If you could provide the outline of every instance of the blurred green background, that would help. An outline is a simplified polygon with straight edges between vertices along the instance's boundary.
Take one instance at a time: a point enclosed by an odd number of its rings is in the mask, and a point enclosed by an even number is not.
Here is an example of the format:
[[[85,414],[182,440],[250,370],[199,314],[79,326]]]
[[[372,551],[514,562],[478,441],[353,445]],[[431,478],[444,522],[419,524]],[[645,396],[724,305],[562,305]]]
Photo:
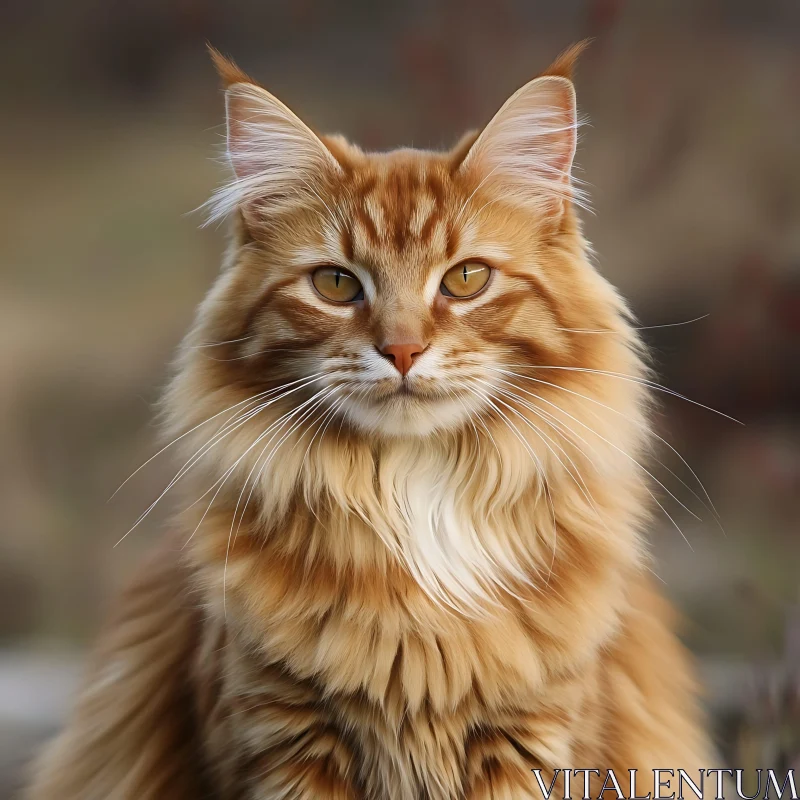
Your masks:
[[[440,2],[197,0],[5,0],[0,7],[0,590],[0,797],[9,797],[33,748],[65,714],[84,652],[115,591],[157,535],[168,505],[114,549],[114,544],[167,482],[178,466],[160,457],[107,503],[116,487],[157,449],[152,407],[169,373],[170,357],[218,268],[224,231],[198,228],[202,217],[193,213],[224,175],[212,159],[222,145],[222,97],[203,44],[211,40],[319,130],[342,132],[367,148],[448,146],[466,129],[483,124],[507,97],[575,39],[597,37],[577,70],[578,103],[590,119],[578,151],[579,176],[588,182],[596,213],[585,218],[602,272],[623,291],[645,327],[699,321],[643,331],[655,350],[660,378],[668,387],[744,421],[744,427],[665,395],[658,419],[659,432],[691,463],[717,505],[724,533],[689,490],[659,466],[659,477],[704,520],[694,520],[666,495],[662,500],[690,544],[662,517],[653,526],[654,569],[686,616],[685,639],[701,659],[709,706],[725,761],[736,766],[787,767],[800,755],[800,595],[798,591],[800,484],[800,344],[800,4],[794,0],[628,0],[444,0]],[[665,448],[657,457],[702,495],[689,471]]]

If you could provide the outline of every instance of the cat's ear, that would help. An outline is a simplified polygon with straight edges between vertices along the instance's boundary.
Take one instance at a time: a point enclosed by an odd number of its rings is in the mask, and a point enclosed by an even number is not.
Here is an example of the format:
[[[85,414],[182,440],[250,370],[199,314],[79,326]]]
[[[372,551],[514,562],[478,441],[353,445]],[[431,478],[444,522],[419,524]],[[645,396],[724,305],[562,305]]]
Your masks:
[[[246,214],[248,208],[256,208],[266,214],[296,206],[315,191],[314,184],[341,171],[341,167],[321,139],[283,103],[253,81],[234,64],[213,49],[209,48],[215,65],[225,88],[226,120],[226,154],[234,173],[234,179],[216,193],[209,204],[211,220],[220,218],[237,209]]]
[[[532,207],[541,212],[560,215],[567,201],[582,204],[582,194],[574,184],[571,173],[576,148],[578,124],[574,86],[570,78],[571,67],[579,51],[577,45],[558,58],[544,75],[529,82],[508,99],[477,138],[458,167],[462,172],[475,171],[483,186],[496,187],[506,199]]]

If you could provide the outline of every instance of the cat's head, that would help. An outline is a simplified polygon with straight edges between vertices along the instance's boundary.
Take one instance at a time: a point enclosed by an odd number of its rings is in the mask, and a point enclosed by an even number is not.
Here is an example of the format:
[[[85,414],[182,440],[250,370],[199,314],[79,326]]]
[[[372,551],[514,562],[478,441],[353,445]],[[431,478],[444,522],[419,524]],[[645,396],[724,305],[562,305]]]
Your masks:
[[[570,68],[579,48],[575,48],[514,94],[480,133],[468,135],[449,153],[406,150],[367,154],[339,137],[319,137],[287,107],[218,54],[215,59],[226,86],[227,154],[235,176],[211,199],[211,217],[235,216],[236,232],[224,274],[206,305],[193,340],[217,366],[217,383],[243,386],[253,393],[286,387],[298,403],[316,396],[317,408],[368,434],[388,437],[419,436],[469,425],[485,410],[503,411],[494,391],[532,366],[594,365],[587,351],[593,344],[573,330],[615,328],[621,305],[586,260],[574,207],[583,201],[571,175],[578,125]]]
[[[217,500],[232,535],[249,507],[268,528],[293,508],[337,508],[345,528],[325,539],[329,557],[384,558],[383,540],[432,594],[471,599],[483,585],[506,585],[526,561],[537,571],[553,570],[557,523],[604,534],[586,539],[602,549],[616,539],[633,553],[627,522],[640,512],[637,454],[646,438],[640,349],[623,302],[588,260],[576,208],[584,201],[571,175],[577,135],[576,97],[569,75],[575,49],[512,96],[480,133],[466,136],[451,152],[400,151],[367,154],[339,137],[318,136],[289,109],[220,56],[215,59],[226,86],[227,154],[234,176],[210,201],[211,219],[232,218],[233,233],[225,264],[184,343],[166,402],[170,431],[187,459],[175,480],[194,469],[211,485],[201,497],[198,527]],[[369,531],[359,538],[352,525],[359,518]],[[301,530],[293,541],[309,545]]]

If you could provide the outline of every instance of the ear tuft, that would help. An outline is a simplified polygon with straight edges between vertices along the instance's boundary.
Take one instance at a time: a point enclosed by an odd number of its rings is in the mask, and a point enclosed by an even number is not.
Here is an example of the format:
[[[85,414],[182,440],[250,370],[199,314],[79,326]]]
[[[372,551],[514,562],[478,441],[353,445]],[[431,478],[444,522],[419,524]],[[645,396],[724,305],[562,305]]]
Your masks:
[[[227,132],[226,143],[226,157],[233,170],[233,179],[219,189],[206,204],[209,213],[208,222],[212,222],[238,210],[245,215],[258,213],[265,217],[320,201],[320,194],[314,185],[340,174],[343,169],[320,139],[289,108],[263,88],[252,82],[234,64],[211,51],[223,80],[234,80],[225,91]]]
[[[572,81],[577,61],[582,54],[589,46],[593,42],[592,38],[587,38],[570,46],[560,54],[557,57],[552,63],[540,76],[562,77]]]
[[[532,80],[509,98],[484,129],[470,149],[459,168],[462,173],[476,171],[480,186],[493,187],[505,201],[528,206],[548,216],[561,214],[568,203],[586,206],[585,196],[575,184],[571,171],[576,147],[578,123],[573,83],[566,77],[546,75]]]
[[[231,86],[238,83],[246,83],[254,85],[259,85],[253,80],[232,60],[223,55],[220,51],[207,42],[206,45],[213,64],[221,80],[224,89],[228,89]]]

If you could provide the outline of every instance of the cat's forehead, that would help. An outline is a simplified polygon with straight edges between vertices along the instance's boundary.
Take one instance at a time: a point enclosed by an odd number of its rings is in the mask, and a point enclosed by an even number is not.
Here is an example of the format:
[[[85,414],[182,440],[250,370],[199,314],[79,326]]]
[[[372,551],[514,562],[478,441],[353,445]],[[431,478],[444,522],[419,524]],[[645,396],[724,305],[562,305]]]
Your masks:
[[[455,224],[462,188],[449,160],[440,154],[409,150],[403,150],[384,154],[364,154],[349,164],[342,181],[341,203],[347,214],[347,226],[343,235],[343,245],[348,257],[378,266],[385,264],[403,264],[423,270],[432,264],[450,259],[458,246],[458,232]]]

